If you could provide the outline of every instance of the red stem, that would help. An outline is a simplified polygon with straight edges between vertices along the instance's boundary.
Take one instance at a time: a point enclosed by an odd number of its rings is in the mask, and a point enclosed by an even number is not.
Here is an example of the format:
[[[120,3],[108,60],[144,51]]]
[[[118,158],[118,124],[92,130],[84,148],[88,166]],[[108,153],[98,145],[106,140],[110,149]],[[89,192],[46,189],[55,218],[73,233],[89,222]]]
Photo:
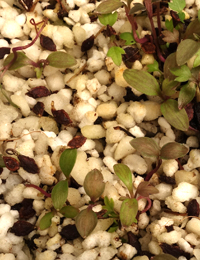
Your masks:
[[[157,171],[160,167],[162,163],[162,161],[160,158],[158,161],[158,164],[155,169],[154,169],[148,173],[145,179],[145,181],[149,181],[154,173],[157,172]]]
[[[180,170],[184,170],[184,169],[179,160],[180,159],[176,159],[176,160],[178,163],[179,168]]]
[[[148,197],[139,196],[137,199],[138,202],[139,200],[144,198],[145,199],[147,200],[148,204],[145,208],[144,211],[143,209],[141,213],[147,212],[151,207],[152,205],[151,199]]]
[[[25,184],[26,187],[32,187],[36,189],[41,192],[41,193],[47,197],[51,197],[51,194],[48,193],[41,188],[33,184]]]

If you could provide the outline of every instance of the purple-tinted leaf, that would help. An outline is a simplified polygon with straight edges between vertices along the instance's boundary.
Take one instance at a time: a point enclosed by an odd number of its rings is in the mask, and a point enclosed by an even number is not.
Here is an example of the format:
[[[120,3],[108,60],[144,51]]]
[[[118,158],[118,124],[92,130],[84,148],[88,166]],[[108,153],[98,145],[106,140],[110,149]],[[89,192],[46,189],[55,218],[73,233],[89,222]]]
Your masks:
[[[27,95],[33,98],[39,98],[48,96],[52,93],[44,86],[37,86],[39,87],[35,87],[27,92],[26,95]]]
[[[107,14],[112,12],[118,9],[118,8],[123,6],[125,4],[119,0],[108,0],[106,1],[105,1],[99,4],[96,11],[101,14]]]
[[[200,35],[200,21],[198,19],[194,19],[196,20],[191,21],[188,26],[184,35],[184,39],[193,39],[195,40],[194,34]]]
[[[176,92],[176,88],[181,84],[175,81],[169,81],[169,80],[167,77],[162,83],[162,91],[164,94],[165,95],[170,97],[171,96],[175,94]]]
[[[63,216],[64,214],[64,217],[68,218],[72,218],[76,217],[79,212],[80,211],[76,208],[72,206],[68,205],[60,209],[60,212]]]
[[[75,222],[76,223],[76,227],[80,235],[84,238],[86,237],[93,231],[97,224],[97,215],[93,212],[91,208],[89,208],[82,210],[77,216]]]
[[[77,156],[77,150],[75,149],[65,149],[67,150],[63,151],[60,157],[59,162],[60,167],[65,176],[68,178],[75,164]]]
[[[19,161],[12,157],[3,156],[3,160],[5,165],[5,167],[11,171],[17,171],[20,167]]]
[[[52,39],[47,36],[41,34],[40,37],[40,43],[43,48],[50,51],[56,51],[56,46]]]
[[[132,178],[132,173],[129,168],[129,167],[123,164],[119,163],[120,164],[115,164],[113,167],[115,173],[119,178],[125,185],[129,191],[132,197],[133,193],[133,189]]]
[[[30,173],[35,173],[33,174],[39,173],[39,168],[36,163],[34,159],[27,156],[22,155],[18,155],[18,158],[20,162],[20,166],[26,171]]]
[[[44,230],[48,228],[49,226],[50,228],[51,222],[52,217],[53,219],[54,214],[51,212],[49,212],[45,214],[41,219],[39,225],[40,230]]]
[[[13,64],[9,67],[9,70],[15,70],[22,67],[27,65],[31,65],[32,63],[32,61],[22,52],[17,52],[17,58]],[[4,61],[3,65],[6,66],[10,64],[8,63],[11,63],[14,57],[14,54],[12,53],[8,55]]]
[[[54,117],[56,122],[60,124],[66,125],[66,126],[72,123],[72,122],[67,112],[62,109],[60,110],[56,110],[54,106],[54,101],[52,101],[51,106],[51,111]]]
[[[136,199],[132,198],[133,199],[127,199],[123,201],[120,210],[120,219],[122,226],[128,227],[129,226],[133,224],[133,223],[137,223],[136,217],[138,210],[138,203]]]
[[[62,51],[52,52],[47,58],[47,61],[50,66],[58,68],[67,68],[72,66],[76,64],[76,62],[75,58],[71,55]]]
[[[68,182],[67,180],[63,180],[59,182],[54,186],[54,187],[52,191],[51,196],[54,208],[57,210],[60,210],[63,206],[67,199],[68,193]]]
[[[182,131],[187,131],[187,130],[189,127],[189,121],[188,116],[185,110],[185,109],[178,110],[178,102],[175,100],[169,99],[162,104],[161,105],[161,111],[166,120],[174,127]]]
[[[158,145],[153,139],[146,137],[140,137],[133,139],[130,143],[142,156],[147,157],[158,157],[160,153],[160,150]]]
[[[181,87],[178,99],[178,108],[181,109],[186,106],[186,105],[192,101],[195,96],[196,92],[196,84],[192,82],[191,82],[189,83],[188,83]]]
[[[160,94],[160,88],[158,83],[156,79],[152,75],[145,71],[141,71],[133,69],[128,69],[124,71],[123,76],[125,80],[126,80],[128,84],[137,90],[147,95],[154,96],[155,94],[155,96]]]
[[[180,158],[184,156],[188,153],[189,149],[185,145],[175,142],[171,142],[166,144],[161,148],[161,153],[160,155],[161,159],[175,159]]]
[[[103,181],[103,176],[101,172],[97,169],[94,169],[87,174],[85,178],[84,183],[83,185],[86,193],[91,199],[91,201],[95,202],[97,198],[99,198],[102,194],[105,188],[105,184]]]
[[[158,193],[159,192],[158,189],[153,186],[148,182],[146,181],[144,181],[140,183],[137,188],[137,193],[143,196],[144,197],[149,197],[149,195]]]
[[[200,43],[190,39],[185,39],[187,40],[183,40],[178,46],[176,53],[176,60],[178,65],[180,66],[184,64],[191,58],[192,58],[199,49],[200,47]]]
[[[5,55],[10,53],[10,49],[12,48],[9,47],[1,47],[0,50],[0,59],[3,59]]]

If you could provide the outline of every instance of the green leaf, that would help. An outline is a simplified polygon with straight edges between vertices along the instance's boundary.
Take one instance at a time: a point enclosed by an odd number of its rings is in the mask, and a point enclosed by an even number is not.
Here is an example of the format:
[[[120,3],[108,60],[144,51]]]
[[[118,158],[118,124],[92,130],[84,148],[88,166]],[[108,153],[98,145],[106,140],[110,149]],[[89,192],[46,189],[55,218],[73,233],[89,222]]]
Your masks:
[[[162,104],[161,105],[161,111],[166,120],[174,127],[182,131],[187,131],[187,130],[189,127],[189,121],[188,116],[185,110],[185,109],[178,110],[178,102],[175,100],[169,99]]]
[[[61,214],[65,216],[64,217],[68,218],[72,218],[76,217],[79,212],[80,211],[76,208],[72,206],[68,205],[66,206],[61,208],[60,211]]]
[[[154,256],[152,260],[179,260],[173,256],[169,254],[160,254],[155,256]]]
[[[195,83],[191,82],[189,83],[188,83],[181,87],[178,99],[178,108],[181,109],[186,106],[186,105],[192,101],[195,96],[196,92],[196,87]]]
[[[87,208],[87,209],[82,210],[77,216],[75,220],[76,227],[80,235],[84,238],[88,236],[94,229],[96,227],[97,221],[97,215],[93,212],[91,208]]]
[[[200,43],[190,39],[186,39],[186,40],[181,41],[179,45],[178,46],[176,53],[176,59],[177,63],[179,66],[183,65],[191,58],[196,54],[200,47]]]
[[[200,64],[200,50],[198,50],[196,54],[196,57],[193,64],[193,68],[195,68],[199,66]]]
[[[167,78],[170,80],[174,80],[175,78],[175,77],[171,72],[170,70],[173,68],[173,69],[178,67],[176,60],[176,53],[173,53],[169,55],[165,61],[164,66],[164,76],[165,80]]]
[[[185,0],[173,0],[170,4],[169,2],[169,7],[174,11],[178,12],[176,13],[182,12],[182,11],[185,7],[186,5]]]
[[[101,2],[98,6],[96,10],[98,13],[102,14],[106,14],[111,13],[124,5],[124,3],[119,0],[106,0],[108,1]]]
[[[34,69],[34,70],[36,74],[36,78],[41,78],[43,71],[43,67],[39,68],[38,67]]]
[[[139,137],[130,141],[130,143],[142,156],[147,157],[159,157],[160,151],[160,149],[157,143],[152,139],[148,137]]]
[[[159,190],[153,186],[148,182],[146,181],[144,181],[140,183],[137,188],[137,193],[144,197],[149,197],[149,195],[159,193]]]
[[[67,178],[68,178],[75,164],[77,156],[77,149],[66,149],[61,155],[60,157],[59,164],[62,171]]]
[[[159,65],[157,61],[155,59],[153,64],[148,64],[147,66],[148,70],[147,71],[151,73],[152,72],[157,71],[162,73],[159,69]]]
[[[146,7],[142,4],[138,3],[134,3],[134,5],[131,9],[129,13],[130,15],[134,14],[139,11],[145,11],[146,9]]]
[[[107,56],[112,58],[113,62],[118,66],[120,66],[122,61],[122,54],[125,54],[125,52],[122,48],[115,46],[114,46],[110,48],[107,53]]]
[[[0,83],[0,88],[3,95],[7,100],[11,106],[12,105],[14,107],[19,109],[19,106],[18,106],[13,102],[12,101],[10,98],[10,96],[9,98],[6,92],[3,88],[1,84]]]
[[[94,169],[87,174],[85,178],[84,183],[83,185],[86,193],[91,199],[91,201],[95,202],[97,198],[99,198],[102,194],[105,188],[105,184],[103,181],[103,176],[101,172],[97,169]]]
[[[98,16],[99,20],[101,23],[102,24],[106,26],[108,25],[113,26],[116,21],[117,21],[118,13],[116,12],[112,13],[104,14]]]
[[[128,227],[129,226],[133,224],[133,223],[137,223],[136,217],[138,210],[138,203],[136,199],[134,198],[130,199],[127,199],[123,201],[120,209],[120,219],[122,226]]]
[[[183,12],[179,12],[178,15],[180,19],[181,22],[184,22],[185,17],[185,13]]]
[[[160,94],[160,89],[159,85],[157,81],[152,75],[145,71],[132,69],[128,69],[124,71],[123,76],[125,80],[126,80],[128,84],[137,90],[147,95],[154,96],[156,96]]]
[[[39,225],[40,230],[44,230],[51,226],[51,219],[53,218],[54,214],[51,212],[49,212],[45,214],[41,219]]]
[[[173,24],[173,19],[169,20],[166,20],[165,23],[166,29],[170,31],[171,32],[173,32],[174,27]]]
[[[125,185],[129,191],[130,195],[133,196],[133,190],[132,177],[132,173],[129,168],[129,167],[123,164],[119,163],[120,164],[115,164],[113,167],[115,173],[119,178]]]
[[[176,159],[180,158],[184,156],[188,153],[189,149],[185,145],[175,142],[171,142],[166,144],[161,148],[161,152],[160,157],[162,159]]]
[[[171,81],[170,82],[168,78],[166,78],[162,83],[162,90],[163,94],[169,97],[173,96],[176,92],[176,88],[181,84],[173,80]]]
[[[17,58],[13,64],[9,67],[9,70],[15,70],[27,65],[31,65],[32,63],[32,61],[22,52],[17,52]],[[4,61],[3,66],[6,66],[10,64],[8,63],[11,63],[14,57],[14,54],[12,53],[8,55]]]
[[[57,210],[60,210],[63,206],[67,199],[68,193],[68,182],[67,180],[63,180],[59,182],[54,186],[54,187],[52,191],[51,196],[54,208]]]
[[[3,167],[1,168],[6,167],[3,159],[3,155],[1,153],[0,156],[0,167]]]
[[[189,70],[188,66],[184,65],[179,68],[171,69],[172,75],[173,73],[176,77],[177,76],[174,80],[180,82],[184,82],[189,80],[192,75],[190,69]]]
[[[184,35],[184,39],[191,39],[195,40],[194,34],[200,35],[200,21],[197,19],[193,20],[195,21],[190,22],[188,26]]]
[[[71,55],[62,51],[58,51],[51,53],[47,58],[48,64],[53,67],[60,68],[67,68],[72,66],[76,64],[76,59]]]
[[[105,206],[103,206],[103,208],[108,210],[109,211],[115,210],[114,209],[114,201],[111,197],[110,201],[109,199],[106,195],[104,198],[104,202]]]
[[[126,45],[131,45],[136,43],[135,39],[134,38],[132,33],[128,32],[125,32],[120,34],[120,38],[126,41],[125,44]]]

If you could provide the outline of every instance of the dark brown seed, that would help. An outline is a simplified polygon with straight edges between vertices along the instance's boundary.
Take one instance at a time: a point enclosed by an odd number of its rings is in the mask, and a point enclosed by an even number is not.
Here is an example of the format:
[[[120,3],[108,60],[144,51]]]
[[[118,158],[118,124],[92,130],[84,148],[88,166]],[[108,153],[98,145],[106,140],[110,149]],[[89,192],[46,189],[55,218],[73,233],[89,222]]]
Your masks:
[[[159,178],[159,180],[162,182],[166,182],[164,183],[175,185],[176,184],[175,179],[175,178],[168,176],[164,175],[160,175]]]
[[[56,122],[60,124],[62,124],[66,126],[72,123],[72,122],[69,116],[66,111],[65,112],[62,108],[61,110],[56,110],[54,106],[54,102],[52,100],[51,106],[51,110]]]
[[[190,259],[190,253],[188,253],[179,248],[178,246],[174,245],[169,245],[165,243],[162,243],[160,246],[162,249],[164,253],[169,254],[177,258],[181,257],[179,256],[184,256],[188,259]]]
[[[69,240],[73,240],[81,236],[79,235],[81,234],[79,234],[75,225],[66,225],[68,226],[64,226],[61,231],[60,234],[64,239]]]
[[[83,136],[75,136],[70,142],[69,140],[68,146],[71,148],[78,148],[80,147],[86,142],[87,138]]]
[[[94,39],[95,39],[94,35],[90,36],[89,38],[82,42],[81,51],[84,52],[88,51],[89,50],[93,47],[94,43]]]
[[[16,171],[20,168],[20,164],[19,161],[12,157],[3,156],[3,159],[6,167],[11,171]]]
[[[138,49],[136,48],[128,47],[124,49],[124,50],[126,54],[124,54],[126,58],[127,61],[133,62],[137,60],[140,60],[141,58],[141,54],[140,54]]]
[[[187,209],[188,216],[197,216],[198,218],[200,211],[199,205],[196,199],[192,199],[188,204]]]
[[[34,225],[28,222],[23,220],[18,220],[20,221],[15,222],[13,226],[10,231],[10,232],[15,234],[17,236],[26,236],[35,229]]]
[[[41,102],[37,102],[32,109],[33,112],[40,117],[43,115],[44,111],[44,104]]]
[[[10,53],[10,49],[12,48],[6,47],[1,47],[0,50],[0,59],[3,59],[5,55]]]
[[[127,233],[128,237],[128,244],[129,244],[134,247],[135,247],[138,252],[141,251],[141,246],[139,242],[139,238],[134,234],[130,231]]]
[[[20,166],[26,171],[30,173],[35,173],[33,174],[39,173],[39,168],[35,162],[35,160],[34,159],[27,156],[22,155],[18,155],[18,158],[20,162]]]
[[[169,225],[171,226],[165,226],[165,227],[167,230],[167,232],[170,232],[174,230],[173,225]]]
[[[113,27],[109,25],[108,24],[104,33],[105,36],[110,37],[113,35],[116,35],[117,34]]]
[[[27,92],[26,95],[27,95],[33,98],[39,98],[48,96],[52,93],[44,86],[40,86],[36,87]]]
[[[40,37],[40,43],[43,48],[50,51],[56,51],[56,46],[52,39],[47,36],[45,36],[41,34]]]
[[[147,42],[143,44],[142,45],[141,47],[144,52],[148,54],[152,54],[156,52],[156,48],[154,44],[150,42]]]
[[[34,216],[36,212],[35,211],[33,208],[33,200],[31,199],[24,199],[22,202],[22,206],[19,211],[19,215],[21,219],[25,219],[26,220]]]

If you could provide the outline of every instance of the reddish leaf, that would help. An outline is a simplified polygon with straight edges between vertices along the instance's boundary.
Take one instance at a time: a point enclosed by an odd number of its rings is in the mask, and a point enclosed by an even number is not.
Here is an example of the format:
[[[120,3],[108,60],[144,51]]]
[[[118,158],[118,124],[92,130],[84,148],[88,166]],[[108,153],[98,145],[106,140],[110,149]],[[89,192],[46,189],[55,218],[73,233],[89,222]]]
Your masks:
[[[87,138],[83,136],[75,136],[70,142],[69,140],[68,146],[71,148],[78,148],[80,147],[86,142]]]
[[[39,98],[48,96],[52,93],[44,86],[40,86],[36,87],[27,92],[26,95],[27,95],[33,98]]]
[[[94,35],[91,36],[84,41],[82,42],[81,51],[84,52],[88,51],[89,50],[93,47],[94,43],[94,39],[95,39]]]
[[[11,171],[16,171],[20,168],[20,164],[19,161],[12,157],[9,157],[3,156],[3,159],[6,167]]]
[[[44,111],[44,104],[41,102],[37,102],[32,109],[33,112],[37,115],[41,117],[43,115]]]
[[[186,105],[185,108],[186,112],[188,116],[190,122],[193,118],[194,116],[194,114],[193,105],[194,104],[190,103]]]
[[[22,155],[18,155],[18,158],[20,162],[20,166],[26,171],[30,173],[35,173],[33,174],[39,173],[39,168],[35,162],[35,160],[27,156]]]
[[[34,225],[26,221],[20,220],[16,222],[15,222],[13,226],[10,231],[16,235],[17,236],[26,236],[35,229]]]
[[[54,117],[57,123],[62,124],[66,126],[72,123],[72,122],[68,114],[63,109],[59,110],[56,110],[54,106],[54,101],[52,101],[51,106],[51,110]]]
[[[149,197],[149,195],[158,193],[159,192],[158,189],[153,186],[148,182],[146,181],[144,181],[140,183],[137,188],[137,193],[143,196],[144,197]]]
[[[56,51],[56,46],[52,39],[47,36],[45,36],[41,34],[40,37],[40,43],[43,48],[50,51]]]
[[[0,50],[0,59],[3,59],[5,55],[10,53],[10,49],[12,48],[6,47],[1,47]]]

